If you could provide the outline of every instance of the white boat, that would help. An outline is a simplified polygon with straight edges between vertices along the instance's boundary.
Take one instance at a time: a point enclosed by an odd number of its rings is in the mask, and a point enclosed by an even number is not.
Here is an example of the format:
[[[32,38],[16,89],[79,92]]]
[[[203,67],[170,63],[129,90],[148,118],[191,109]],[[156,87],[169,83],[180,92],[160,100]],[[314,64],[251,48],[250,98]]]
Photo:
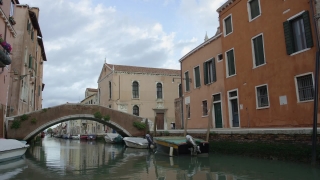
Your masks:
[[[77,140],[81,139],[80,138],[80,134],[76,135],[72,135],[70,139]]]
[[[9,161],[9,160],[21,158],[25,153],[29,145],[21,142],[17,140],[13,139],[0,139],[0,162]]]
[[[107,144],[108,143],[119,143],[123,142],[123,138],[120,134],[114,133],[106,133],[106,136],[105,134],[104,138]]]
[[[138,137],[124,137],[123,139],[127,147],[138,148],[143,149],[147,149],[148,147],[148,143],[147,139]]]

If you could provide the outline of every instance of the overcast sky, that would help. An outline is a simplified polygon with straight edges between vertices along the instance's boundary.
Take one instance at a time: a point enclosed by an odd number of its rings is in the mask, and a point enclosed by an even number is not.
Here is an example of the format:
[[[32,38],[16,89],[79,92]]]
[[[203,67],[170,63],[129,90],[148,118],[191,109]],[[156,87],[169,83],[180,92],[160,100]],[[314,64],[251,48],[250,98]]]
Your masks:
[[[27,4],[31,7],[38,7],[40,11],[39,20],[42,33],[47,60],[44,64],[44,79],[45,87],[43,93],[43,108],[49,107],[66,103],[77,103],[84,99],[85,88],[98,88],[97,80],[104,62],[113,64],[161,68],[180,69],[179,59],[191,50],[203,42],[206,31],[209,38],[215,34],[219,25],[217,9],[227,0],[20,0],[20,4]]]

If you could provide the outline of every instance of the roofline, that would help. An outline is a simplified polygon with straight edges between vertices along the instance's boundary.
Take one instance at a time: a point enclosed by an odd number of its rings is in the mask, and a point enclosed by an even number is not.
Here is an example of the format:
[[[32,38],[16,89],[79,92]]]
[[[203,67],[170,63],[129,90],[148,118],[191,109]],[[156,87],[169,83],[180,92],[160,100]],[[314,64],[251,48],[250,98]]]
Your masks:
[[[210,43],[218,38],[223,34],[221,33],[217,34],[217,35],[212,37],[206,41],[199,45],[188,53],[182,57],[179,61],[180,63],[185,59],[192,54],[206,45]]]
[[[87,99],[95,95],[97,95],[97,93],[95,93],[83,99],[80,103],[81,103]]]
[[[29,9],[28,12],[29,10],[29,16],[33,25],[33,27],[35,27],[38,31],[38,36],[42,37],[42,35],[41,30],[39,25],[38,20],[34,12]]]
[[[236,0],[229,0],[226,2],[216,10],[218,13],[222,12],[223,10],[235,1]]]

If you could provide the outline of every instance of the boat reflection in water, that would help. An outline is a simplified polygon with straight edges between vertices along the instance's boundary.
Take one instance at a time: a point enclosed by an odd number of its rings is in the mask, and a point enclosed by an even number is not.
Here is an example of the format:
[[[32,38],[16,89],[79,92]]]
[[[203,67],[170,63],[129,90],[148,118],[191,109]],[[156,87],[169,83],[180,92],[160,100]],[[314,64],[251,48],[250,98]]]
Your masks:
[[[308,166],[293,164],[282,162],[246,158],[242,157],[210,154],[206,157],[185,155],[170,157],[166,155],[155,153],[148,149],[127,148],[122,144],[109,144],[97,141],[78,141],[44,137],[42,146],[34,146],[29,148],[26,154],[28,168],[11,179],[25,179],[26,176],[30,179],[44,179],[48,180],[69,179],[137,179],[141,180],[158,179],[180,179],[184,180],[193,179],[216,180],[227,179],[315,179],[320,179],[320,173],[319,169],[314,170]],[[13,172],[15,168],[5,172]],[[313,176],[318,173],[319,176]]]
[[[14,177],[23,172],[23,170],[27,168],[26,160],[24,158],[21,158],[17,159],[1,163],[0,164],[0,178],[1,180],[5,180],[14,179]]]

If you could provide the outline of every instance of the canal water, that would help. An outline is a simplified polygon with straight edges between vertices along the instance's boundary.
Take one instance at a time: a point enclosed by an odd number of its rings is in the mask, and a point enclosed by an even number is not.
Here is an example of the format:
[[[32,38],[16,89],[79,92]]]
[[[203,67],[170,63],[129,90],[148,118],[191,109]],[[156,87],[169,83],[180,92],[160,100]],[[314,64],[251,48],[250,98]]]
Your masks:
[[[191,157],[186,155],[177,157],[169,157],[163,154],[150,152],[145,149],[139,149],[125,148],[124,145],[115,145],[92,141],[69,140],[47,137],[45,137],[42,142],[29,148],[23,159],[0,164],[0,180],[52,180],[79,180],[111,179],[122,180],[176,180],[244,180],[248,179],[271,180],[293,180],[297,179],[310,180],[320,180],[320,168],[307,164],[291,163],[272,160],[266,160],[235,156],[214,154],[210,154],[205,157]]]

